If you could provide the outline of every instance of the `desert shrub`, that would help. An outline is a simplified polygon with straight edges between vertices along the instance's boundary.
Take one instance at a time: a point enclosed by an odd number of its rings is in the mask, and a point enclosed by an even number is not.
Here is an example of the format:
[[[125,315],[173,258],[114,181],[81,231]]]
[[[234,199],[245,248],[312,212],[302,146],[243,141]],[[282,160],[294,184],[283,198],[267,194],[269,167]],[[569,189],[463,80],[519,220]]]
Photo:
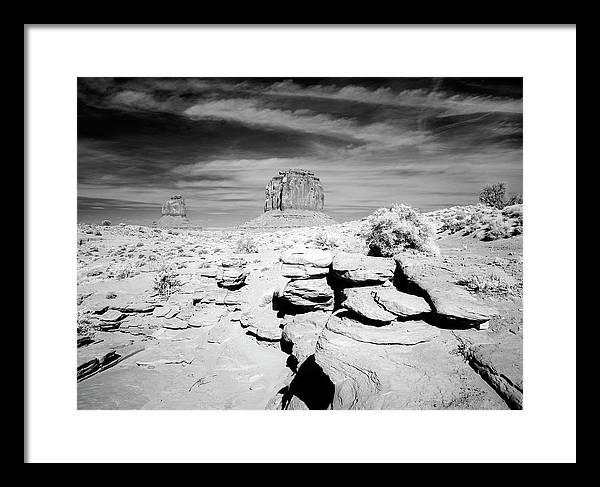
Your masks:
[[[505,216],[516,220],[516,222],[522,225],[523,221],[523,204],[516,204],[514,205],[507,206],[502,210],[502,214]]]
[[[338,243],[335,238],[329,235],[324,232],[319,232],[313,237],[312,241],[315,246],[320,249],[331,249],[337,247]]]
[[[134,275],[134,271],[132,265],[128,264],[130,263],[120,264],[113,272],[113,277],[117,279],[123,279],[131,277]]]
[[[488,185],[484,187],[479,196],[479,201],[487,206],[491,206],[496,208],[501,209],[506,205],[505,200],[506,188],[506,184],[502,182],[497,183],[492,185]]]
[[[258,246],[256,242],[252,237],[248,236],[244,236],[239,239],[236,244],[236,251],[239,253],[258,253],[259,251]]]
[[[439,251],[433,240],[434,229],[418,211],[409,206],[396,204],[389,208],[381,208],[377,210],[367,218],[364,230],[364,236],[371,255],[380,256],[392,256],[404,250],[412,250],[435,255]]]
[[[451,233],[455,233],[466,228],[471,226],[473,224],[473,220],[474,214],[467,213],[465,210],[457,210],[457,211],[444,217],[443,217],[441,225],[439,229],[440,232],[448,231]]]
[[[110,226],[113,224],[108,220],[103,220],[101,224],[103,226]]]
[[[162,265],[158,271],[155,277],[153,288],[155,292],[162,296],[169,296],[174,293],[176,289],[181,283],[178,281],[176,272],[168,265]]]
[[[507,200],[506,205],[507,206],[523,204],[523,199],[522,194],[514,194]]]
[[[513,226],[510,222],[505,219],[501,217],[495,217],[488,220],[486,226],[484,227],[484,231],[482,240],[490,241],[499,239],[503,238],[507,238],[513,235]]]
[[[490,272],[492,273],[482,275],[478,274],[473,274],[467,277],[459,279],[457,283],[475,293],[482,294],[495,294],[506,295],[514,293],[516,285],[513,281],[495,272]]]

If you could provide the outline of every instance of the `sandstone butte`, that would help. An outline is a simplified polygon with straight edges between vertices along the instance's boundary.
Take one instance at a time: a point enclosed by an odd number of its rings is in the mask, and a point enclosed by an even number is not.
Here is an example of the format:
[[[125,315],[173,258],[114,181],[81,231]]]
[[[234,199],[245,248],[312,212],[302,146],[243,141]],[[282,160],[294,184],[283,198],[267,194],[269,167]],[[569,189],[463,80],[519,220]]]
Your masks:
[[[319,178],[315,176],[313,172],[306,170],[296,168],[280,171],[278,175],[272,178],[266,186],[264,211],[278,210],[282,211],[291,210],[300,210],[323,211],[324,205],[324,190]]]
[[[187,217],[185,201],[182,195],[173,195],[162,205],[162,216],[157,223],[159,226],[168,227],[173,227],[188,226],[189,224]]]

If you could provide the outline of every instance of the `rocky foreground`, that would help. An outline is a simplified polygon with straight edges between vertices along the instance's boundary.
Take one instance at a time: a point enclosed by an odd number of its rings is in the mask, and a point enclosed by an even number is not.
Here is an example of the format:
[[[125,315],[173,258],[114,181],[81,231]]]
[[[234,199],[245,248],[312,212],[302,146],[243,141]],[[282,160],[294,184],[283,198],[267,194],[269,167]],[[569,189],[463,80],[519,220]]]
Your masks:
[[[256,228],[214,231],[141,227],[79,225],[78,234],[78,409],[522,409],[522,239],[510,214],[503,221],[511,231],[499,239],[488,239],[477,226],[472,206],[427,214],[438,230],[439,256],[426,256],[405,252],[392,258],[367,256],[360,222],[267,231]]]

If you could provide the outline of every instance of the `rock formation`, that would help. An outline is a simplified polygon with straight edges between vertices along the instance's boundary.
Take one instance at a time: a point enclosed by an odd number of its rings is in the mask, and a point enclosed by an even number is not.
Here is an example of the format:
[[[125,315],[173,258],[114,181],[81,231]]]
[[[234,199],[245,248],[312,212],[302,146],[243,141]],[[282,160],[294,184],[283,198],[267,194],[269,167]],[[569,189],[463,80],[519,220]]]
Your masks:
[[[240,228],[289,228],[322,226],[331,225],[337,223],[333,218],[323,212],[324,206],[324,190],[319,178],[315,176],[313,172],[302,169],[291,169],[282,171],[270,180],[265,189],[265,196],[264,211],[262,215],[241,225]]]
[[[267,185],[265,192],[265,202],[264,211],[278,210],[282,211],[291,210],[303,210],[322,211],[324,207],[324,190],[319,178],[315,177],[313,172],[301,169],[291,169],[284,171],[280,171],[278,176],[273,177]]]
[[[180,195],[174,195],[165,202],[162,207],[162,216],[173,216],[186,217],[186,208],[184,198]]]
[[[170,227],[189,226],[189,221],[187,218],[185,201],[182,195],[174,195],[166,201],[162,207],[162,216],[158,222],[158,226]]]

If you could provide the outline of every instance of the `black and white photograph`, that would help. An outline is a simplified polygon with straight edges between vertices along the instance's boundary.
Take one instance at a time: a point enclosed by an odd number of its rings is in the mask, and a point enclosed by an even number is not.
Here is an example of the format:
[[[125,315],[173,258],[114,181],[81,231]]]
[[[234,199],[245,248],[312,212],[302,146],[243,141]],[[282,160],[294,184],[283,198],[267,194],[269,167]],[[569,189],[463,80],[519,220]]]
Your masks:
[[[569,461],[575,458],[575,27],[354,27],[117,26],[25,26],[25,241],[25,461],[170,461],[199,462],[328,461],[344,462]]]
[[[78,78],[78,198],[77,353],[78,409],[521,409],[523,400],[522,357],[522,237],[524,230],[522,183],[523,96],[521,78],[308,78],[286,79],[140,78]]]

